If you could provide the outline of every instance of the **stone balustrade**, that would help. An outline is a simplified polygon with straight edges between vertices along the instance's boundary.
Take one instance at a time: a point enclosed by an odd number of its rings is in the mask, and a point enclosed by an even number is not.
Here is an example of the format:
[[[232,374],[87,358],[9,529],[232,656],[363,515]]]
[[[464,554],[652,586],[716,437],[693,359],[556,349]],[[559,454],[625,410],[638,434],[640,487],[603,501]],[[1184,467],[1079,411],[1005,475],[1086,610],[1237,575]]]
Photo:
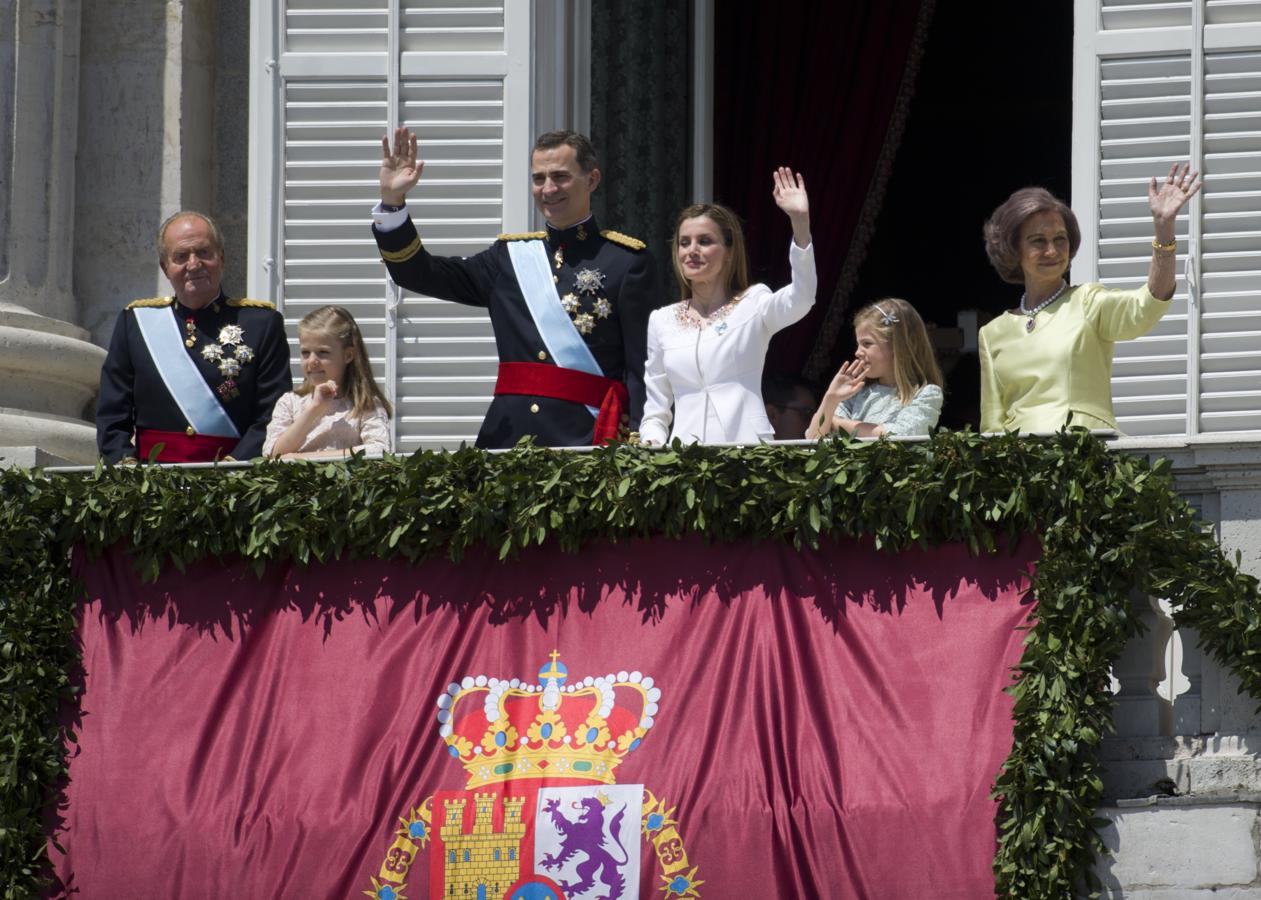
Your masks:
[[[1213,659],[1201,653],[1195,632],[1176,630],[1166,605],[1156,598],[1135,597],[1142,608],[1147,632],[1131,641],[1114,667],[1116,733],[1103,741],[1106,806],[1100,813],[1111,822],[1103,834],[1113,857],[1098,866],[1107,896],[1137,900],[1191,900],[1198,897],[1261,898],[1261,719],[1252,700],[1239,693],[1236,680]],[[1193,439],[1124,439],[1114,442],[1114,450],[1166,457],[1172,462],[1178,490],[1216,532],[1227,555],[1239,553],[1243,570],[1261,576],[1261,440],[1216,435]]]

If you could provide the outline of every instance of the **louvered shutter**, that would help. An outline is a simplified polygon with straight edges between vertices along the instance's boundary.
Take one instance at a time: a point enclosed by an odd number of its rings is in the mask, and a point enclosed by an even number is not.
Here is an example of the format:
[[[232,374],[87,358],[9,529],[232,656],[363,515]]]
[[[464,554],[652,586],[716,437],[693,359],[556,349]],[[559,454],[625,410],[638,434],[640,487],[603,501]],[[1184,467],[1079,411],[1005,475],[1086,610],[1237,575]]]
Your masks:
[[[1133,59],[1106,59],[1100,61],[1100,161],[1097,280],[1112,286],[1137,286],[1145,283],[1152,254],[1152,226],[1146,186],[1153,174],[1166,172],[1170,161],[1190,157],[1190,55],[1177,54]],[[1146,336],[1117,344],[1113,375],[1114,408],[1122,431],[1132,435],[1177,434],[1185,432],[1188,334],[1187,301],[1184,279],[1179,277],[1170,310]],[[1186,252],[1187,216],[1181,216],[1175,229],[1181,251]]]
[[[1138,286],[1145,281],[1151,256],[1152,229],[1145,188],[1152,175],[1163,176],[1172,162],[1191,159],[1205,174],[1204,190],[1178,218],[1179,272],[1171,310],[1147,336],[1117,345],[1112,390],[1119,424],[1127,435],[1179,435],[1261,429],[1261,363],[1261,258],[1261,163],[1257,162],[1261,141],[1261,35],[1247,24],[1261,25],[1261,2],[1245,0],[1077,0],[1075,27],[1073,199],[1083,232],[1083,246],[1074,265],[1074,281],[1098,280],[1113,286]]]
[[[369,210],[376,201],[381,136],[395,123],[409,125],[419,136],[426,171],[409,198],[409,209],[429,251],[440,255],[470,255],[491,244],[500,230],[524,230],[528,217],[529,77],[529,5],[463,0],[279,0],[275,9],[254,9],[256,41],[275,53],[255,65],[256,139],[252,186],[251,291],[277,300],[285,315],[298,380],[296,323],[312,309],[334,302],[353,312],[367,342],[375,376],[395,403],[396,451],[455,446],[475,436],[493,387],[496,356],[488,318],[483,310],[403,293],[396,309],[371,233]]]
[[[1244,52],[1205,52],[1203,157],[1206,176],[1202,223],[1200,345],[1200,432],[1261,431],[1261,51]],[[1261,23],[1261,3],[1210,3],[1208,23],[1213,24],[1215,11],[1222,14],[1223,24],[1246,14],[1252,23]]]

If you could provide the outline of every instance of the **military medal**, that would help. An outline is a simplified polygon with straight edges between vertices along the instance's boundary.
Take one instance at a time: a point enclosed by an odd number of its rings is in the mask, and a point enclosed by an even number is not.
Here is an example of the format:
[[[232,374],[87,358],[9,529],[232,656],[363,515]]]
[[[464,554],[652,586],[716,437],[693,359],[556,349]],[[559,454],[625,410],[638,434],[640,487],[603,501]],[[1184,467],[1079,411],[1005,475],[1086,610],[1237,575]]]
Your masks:
[[[561,306],[570,317],[577,331],[584,336],[590,334],[596,326],[596,316],[606,319],[613,309],[607,298],[595,296],[603,287],[606,276],[598,269],[589,268],[577,271],[574,281],[574,290],[565,294],[560,298]],[[592,307],[594,314],[582,311],[583,299],[582,295],[592,296]]]
[[[185,343],[186,347],[190,348],[194,347],[197,341],[195,319],[191,316],[186,318],[185,323],[185,328],[186,336]]]
[[[595,328],[595,321],[592,315],[588,313],[582,313],[574,317],[574,324],[577,330],[584,335],[588,334]]]
[[[575,279],[575,288],[578,293],[593,295],[604,289],[605,275],[597,269],[583,269],[578,272]]]
[[[553,255],[553,262],[556,270],[560,270],[564,261],[563,251],[564,249],[563,245],[556,249]]]
[[[218,363],[218,372],[225,380],[214,389],[222,400],[227,401],[241,395],[234,376],[240,374],[242,367],[253,360],[255,355],[253,349],[244,343],[243,329],[238,325],[224,325],[220,330],[217,343],[207,344],[202,349],[201,354],[206,361]]]

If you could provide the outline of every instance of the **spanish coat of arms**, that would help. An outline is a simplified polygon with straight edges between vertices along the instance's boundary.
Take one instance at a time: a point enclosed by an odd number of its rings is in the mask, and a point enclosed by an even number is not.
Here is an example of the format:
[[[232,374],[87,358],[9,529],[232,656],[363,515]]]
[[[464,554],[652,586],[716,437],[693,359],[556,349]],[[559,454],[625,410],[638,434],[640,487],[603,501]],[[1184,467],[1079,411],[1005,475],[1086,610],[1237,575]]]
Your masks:
[[[411,886],[427,881],[428,897],[438,900],[625,900],[641,897],[641,841],[651,847],[660,869],[658,890],[668,898],[700,898],[698,867],[690,864],[672,809],[641,785],[616,784],[615,773],[622,760],[639,747],[653,724],[661,694],[649,676],[625,671],[571,682],[566,667],[554,651],[533,683],[476,675],[454,683],[437,699],[437,722],[449,754],[463,765],[469,778],[463,789],[439,790],[400,818],[400,826],[367,895],[375,900],[403,900],[421,895]],[[428,879],[417,860],[428,852]]]

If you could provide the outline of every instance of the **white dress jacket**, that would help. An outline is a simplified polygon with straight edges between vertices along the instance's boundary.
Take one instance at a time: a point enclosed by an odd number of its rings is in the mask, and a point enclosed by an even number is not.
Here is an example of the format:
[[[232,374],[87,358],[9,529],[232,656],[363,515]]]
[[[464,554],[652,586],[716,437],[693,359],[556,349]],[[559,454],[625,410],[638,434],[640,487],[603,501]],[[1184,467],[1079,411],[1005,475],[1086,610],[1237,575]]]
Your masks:
[[[812,244],[803,250],[790,241],[791,284],[773,293],[764,283],[750,286],[726,316],[701,329],[680,319],[681,302],[654,311],[649,317],[645,373],[646,401],[640,429],[641,439],[661,445],[677,437],[686,442],[718,443],[723,442],[753,443],[773,438],[773,428],[767,416],[760,389],[765,358],[770,339],[778,331],[804,317],[814,303],[817,281]]]

